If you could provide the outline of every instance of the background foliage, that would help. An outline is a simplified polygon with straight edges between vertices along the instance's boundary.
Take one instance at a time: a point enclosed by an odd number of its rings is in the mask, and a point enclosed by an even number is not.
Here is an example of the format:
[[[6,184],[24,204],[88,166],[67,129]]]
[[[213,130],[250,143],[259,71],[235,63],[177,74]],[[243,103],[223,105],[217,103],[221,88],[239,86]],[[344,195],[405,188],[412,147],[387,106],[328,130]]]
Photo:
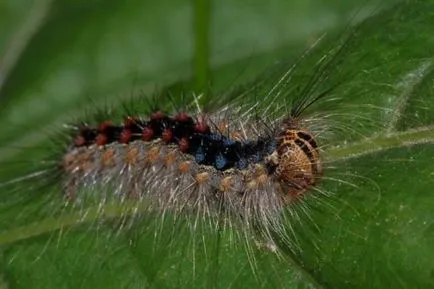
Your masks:
[[[327,203],[311,201],[310,219],[293,222],[300,253],[288,253],[282,260],[267,250],[253,248],[255,259],[248,259],[243,246],[228,232],[217,237],[205,228],[202,235],[191,236],[184,226],[149,215],[130,230],[122,230],[116,216],[122,213],[114,209],[98,220],[91,210],[86,217],[67,213],[53,217],[43,203],[24,201],[28,195],[49,194],[53,204],[61,205],[61,197],[53,190],[34,192],[29,188],[14,190],[0,188],[0,288],[303,288],[312,285],[321,288],[430,288],[434,282],[434,198],[432,192],[434,181],[434,155],[432,149],[434,113],[432,60],[434,49],[432,26],[434,1],[390,1],[391,7],[381,12],[373,1],[268,1],[211,1],[208,7],[200,1],[99,1],[12,0],[0,2],[0,120],[2,124],[0,142],[0,180],[9,179],[15,167],[23,168],[19,160],[37,158],[38,150],[24,150],[19,147],[45,147],[48,141],[46,132],[73,117],[78,118],[94,103],[120,103],[136,91],[148,92],[196,76],[193,87],[201,87],[212,75],[212,88],[217,91],[252,78],[279,59],[293,59],[325,30],[339,34],[348,23],[370,16],[349,43],[345,55],[329,81],[346,80],[334,91],[349,114],[358,115],[362,107],[372,108],[366,118],[350,124],[354,129],[336,139],[326,155],[340,174],[331,176],[355,185],[347,185],[342,182],[325,182],[324,187],[336,193]],[[322,56],[321,50],[300,67],[300,75],[309,74],[312,61]]]

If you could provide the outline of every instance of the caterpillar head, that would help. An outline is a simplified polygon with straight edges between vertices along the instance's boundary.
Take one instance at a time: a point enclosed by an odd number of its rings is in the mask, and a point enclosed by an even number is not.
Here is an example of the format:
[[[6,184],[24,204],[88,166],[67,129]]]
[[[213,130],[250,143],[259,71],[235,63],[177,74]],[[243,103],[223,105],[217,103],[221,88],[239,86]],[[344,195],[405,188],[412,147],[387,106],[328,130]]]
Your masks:
[[[297,127],[295,122],[291,121],[284,128],[279,135],[277,139],[279,144],[275,154],[277,161],[276,177],[280,180],[280,185],[284,195],[284,202],[288,203],[294,198],[301,196],[304,192],[315,185],[322,172],[322,168],[318,148],[313,135],[307,130]]]

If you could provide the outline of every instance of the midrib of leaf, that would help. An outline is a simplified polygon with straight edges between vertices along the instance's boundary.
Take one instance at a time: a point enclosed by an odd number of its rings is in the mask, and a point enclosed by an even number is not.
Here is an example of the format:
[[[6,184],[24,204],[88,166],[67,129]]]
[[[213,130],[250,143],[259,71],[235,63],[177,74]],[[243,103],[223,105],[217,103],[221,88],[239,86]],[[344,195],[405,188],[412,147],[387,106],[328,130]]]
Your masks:
[[[409,146],[426,143],[434,143],[434,126],[425,126],[402,132],[397,132],[385,134],[379,133],[375,136],[364,140],[343,145],[335,146],[330,148],[325,151],[326,161],[333,162],[344,160],[344,159],[355,158],[392,148]]]
[[[12,243],[54,231],[63,229],[72,226],[84,223],[92,223],[100,219],[109,220],[115,218],[128,217],[149,210],[149,206],[147,204],[134,202],[124,202],[121,204],[108,204],[101,206],[95,206],[87,208],[85,213],[79,211],[70,213],[63,214],[58,217],[49,217],[37,222],[35,222],[29,225],[16,228],[0,235],[0,246]]]

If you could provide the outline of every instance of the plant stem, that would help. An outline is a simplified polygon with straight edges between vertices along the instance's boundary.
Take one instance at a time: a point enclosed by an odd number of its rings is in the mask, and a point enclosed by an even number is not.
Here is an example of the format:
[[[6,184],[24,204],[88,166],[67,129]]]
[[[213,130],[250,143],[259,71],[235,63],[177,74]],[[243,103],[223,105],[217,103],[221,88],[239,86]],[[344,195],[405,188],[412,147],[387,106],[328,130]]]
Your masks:
[[[209,0],[194,0],[194,27],[195,49],[194,62],[195,84],[195,89],[196,93],[201,93],[206,92],[210,79],[209,48],[210,50],[209,43],[210,15],[210,5]],[[203,101],[207,101],[204,98]]]

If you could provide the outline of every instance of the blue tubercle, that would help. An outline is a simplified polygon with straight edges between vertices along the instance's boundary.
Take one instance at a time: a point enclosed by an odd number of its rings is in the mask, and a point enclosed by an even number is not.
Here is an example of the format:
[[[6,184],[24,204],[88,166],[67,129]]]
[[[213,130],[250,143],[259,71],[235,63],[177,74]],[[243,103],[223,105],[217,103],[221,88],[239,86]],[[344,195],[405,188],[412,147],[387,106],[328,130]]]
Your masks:
[[[221,154],[218,154],[215,158],[215,165],[216,169],[222,169],[226,166],[227,162],[226,158]]]
[[[199,148],[198,149],[195,154],[195,161],[199,164],[203,163],[205,159],[205,154],[202,148],[201,147]]]
[[[267,154],[272,154],[277,148],[277,142],[274,140],[272,141],[267,144],[266,151]]]
[[[257,152],[250,157],[250,158],[253,163],[257,163],[261,161],[262,161],[262,154],[261,156],[260,152]]]
[[[236,143],[235,142],[235,141],[232,140],[226,137],[224,137],[223,140],[223,146],[230,146]]]
[[[237,161],[236,165],[237,169],[246,169],[248,165],[248,163],[247,159],[243,158],[241,158]]]
[[[211,133],[209,136],[210,139],[214,141],[218,141],[221,140],[222,136],[221,134],[217,133]]]

